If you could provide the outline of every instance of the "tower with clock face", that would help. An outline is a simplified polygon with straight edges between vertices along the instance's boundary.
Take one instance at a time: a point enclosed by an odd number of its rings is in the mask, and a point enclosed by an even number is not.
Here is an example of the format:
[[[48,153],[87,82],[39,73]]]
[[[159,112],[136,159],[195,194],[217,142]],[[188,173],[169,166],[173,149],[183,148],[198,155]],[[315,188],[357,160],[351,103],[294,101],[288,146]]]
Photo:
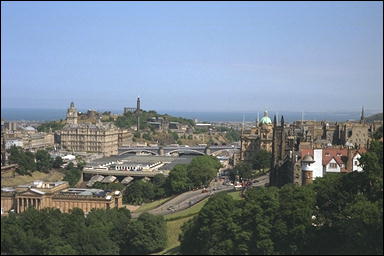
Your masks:
[[[77,124],[77,111],[75,107],[73,102],[71,102],[70,106],[67,111],[66,122],[68,124]]]

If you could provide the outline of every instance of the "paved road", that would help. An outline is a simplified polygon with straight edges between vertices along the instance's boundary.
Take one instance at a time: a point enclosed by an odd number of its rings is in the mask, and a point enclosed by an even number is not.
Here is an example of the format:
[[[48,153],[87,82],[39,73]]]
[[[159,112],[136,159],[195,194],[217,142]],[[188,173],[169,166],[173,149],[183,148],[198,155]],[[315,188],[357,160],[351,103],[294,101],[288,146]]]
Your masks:
[[[148,213],[159,215],[165,215],[180,211],[185,209],[218,192],[234,190],[234,185],[221,185],[220,182],[213,182],[208,189],[208,192],[202,193],[203,189],[198,189],[200,190],[186,192],[168,201],[156,208],[148,211]],[[265,186],[265,184],[269,182],[269,175],[263,175],[255,180],[259,181],[251,185],[253,186]],[[135,218],[137,217],[142,213],[132,213],[132,217]]]

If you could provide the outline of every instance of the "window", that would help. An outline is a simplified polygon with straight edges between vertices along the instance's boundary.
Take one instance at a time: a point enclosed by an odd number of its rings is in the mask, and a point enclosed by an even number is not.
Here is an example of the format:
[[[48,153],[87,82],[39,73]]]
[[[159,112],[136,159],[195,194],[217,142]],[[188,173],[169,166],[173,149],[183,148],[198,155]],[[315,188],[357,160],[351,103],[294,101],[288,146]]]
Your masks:
[[[336,169],[337,168],[337,164],[335,163],[330,163],[329,167],[333,169]]]
[[[353,164],[358,165],[358,161],[354,161],[356,162]]]

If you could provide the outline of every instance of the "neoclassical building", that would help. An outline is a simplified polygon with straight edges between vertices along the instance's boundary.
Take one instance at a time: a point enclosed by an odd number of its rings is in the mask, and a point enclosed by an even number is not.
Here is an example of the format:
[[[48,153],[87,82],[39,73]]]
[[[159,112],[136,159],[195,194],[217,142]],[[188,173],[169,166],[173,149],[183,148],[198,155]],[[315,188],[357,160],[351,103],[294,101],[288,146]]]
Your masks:
[[[253,158],[255,153],[262,149],[271,153],[272,149],[272,145],[273,125],[271,120],[268,115],[268,111],[265,111],[263,116],[260,121],[258,120],[255,127],[250,130],[244,132],[241,137],[241,141],[240,160],[249,161]]]
[[[33,207],[37,209],[50,208],[58,208],[62,212],[67,213],[74,208],[80,208],[87,214],[92,209],[101,209],[118,208],[122,207],[122,195],[120,191],[107,192],[99,189],[92,189],[70,188],[67,181],[50,182],[34,181],[32,183],[15,187],[7,187],[1,189],[1,215],[8,215],[9,211],[20,213],[24,211],[29,207]]]
[[[80,152],[100,153],[105,156],[116,155],[118,154],[118,147],[125,143],[129,136],[128,130],[123,130],[118,128],[112,123],[102,123],[100,120],[95,123],[78,123],[78,117],[76,109],[73,102],[72,102],[67,112],[66,123],[60,133],[62,148],[69,151]]]

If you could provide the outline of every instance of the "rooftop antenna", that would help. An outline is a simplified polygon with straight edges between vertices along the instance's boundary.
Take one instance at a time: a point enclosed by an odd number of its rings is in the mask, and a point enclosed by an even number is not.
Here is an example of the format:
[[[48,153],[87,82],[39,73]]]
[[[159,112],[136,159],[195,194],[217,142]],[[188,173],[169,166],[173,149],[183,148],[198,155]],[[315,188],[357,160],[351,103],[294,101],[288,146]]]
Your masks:
[[[241,135],[243,135],[244,125],[245,118],[245,114],[243,112],[243,116],[242,127]]]

